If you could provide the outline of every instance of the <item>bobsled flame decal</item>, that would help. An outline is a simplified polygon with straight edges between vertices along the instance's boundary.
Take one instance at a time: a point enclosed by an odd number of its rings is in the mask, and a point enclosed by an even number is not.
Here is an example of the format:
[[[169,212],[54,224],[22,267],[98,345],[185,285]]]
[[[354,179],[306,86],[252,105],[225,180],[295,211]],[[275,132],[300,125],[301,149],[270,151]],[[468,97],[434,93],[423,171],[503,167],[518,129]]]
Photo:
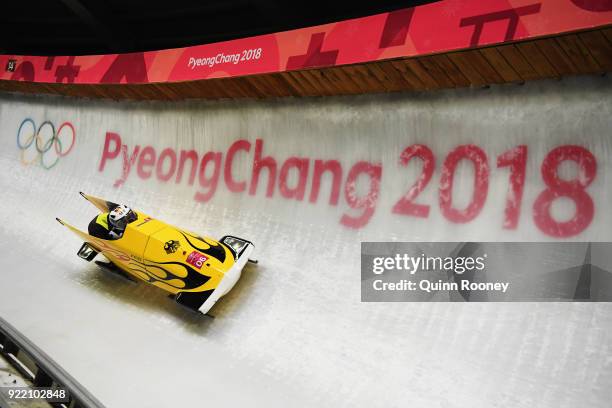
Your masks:
[[[226,253],[223,247],[216,243],[212,243],[201,237],[192,235],[184,231],[179,231],[191,246],[197,250],[218,260],[223,264],[226,258]],[[187,235],[202,242],[203,244],[208,245],[208,248],[206,249],[196,246],[187,236]]]
[[[95,237],[91,237],[94,245],[98,247],[101,252],[107,252],[118,259],[125,262],[129,262],[131,260],[130,256],[119,250],[110,246],[103,240]]]
[[[205,284],[210,278],[209,276],[203,275],[192,268],[179,262],[141,262],[133,260],[128,265],[129,269],[133,271],[146,274],[147,278],[146,281],[150,283],[155,281],[163,283],[178,289],[182,289],[186,290],[195,289]],[[185,274],[182,276],[176,274],[168,270],[160,265],[170,265],[178,265],[185,269]],[[150,268],[154,268],[162,272],[163,275],[152,271]]]

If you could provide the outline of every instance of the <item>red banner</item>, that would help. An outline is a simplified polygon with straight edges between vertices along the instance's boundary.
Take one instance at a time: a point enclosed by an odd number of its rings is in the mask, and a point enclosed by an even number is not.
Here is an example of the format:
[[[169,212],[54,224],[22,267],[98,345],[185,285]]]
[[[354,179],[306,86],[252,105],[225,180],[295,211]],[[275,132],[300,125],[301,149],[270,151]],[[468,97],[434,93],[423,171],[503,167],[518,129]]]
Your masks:
[[[608,25],[612,23],[612,0],[490,0],[485,2],[472,0],[444,0],[438,2],[376,15],[329,24],[248,38],[190,47],[138,53],[82,56],[52,56],[48,57],[0,55],[0,79],[50,83],[102,84],[171,82],[201,80],[209,78],[232,77],[318,67],[325,67],[430,54],[543,36]]]

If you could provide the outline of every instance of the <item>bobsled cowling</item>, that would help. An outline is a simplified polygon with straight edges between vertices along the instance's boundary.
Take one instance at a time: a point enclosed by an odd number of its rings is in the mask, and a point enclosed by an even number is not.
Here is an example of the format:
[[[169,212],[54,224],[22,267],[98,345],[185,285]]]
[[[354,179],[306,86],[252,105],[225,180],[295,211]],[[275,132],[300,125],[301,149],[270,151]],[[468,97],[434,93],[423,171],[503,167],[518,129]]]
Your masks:
[[[246,247],[235,261],[234,265],[226,272],[216,288],[198,310],[202,313],[206,314],[222,296],[226,295],[235,285],[241,276],[242,271],[249,259],[249,257],[254,249],[253,243],[248,243]]]
[[[207,313],[218,300],[232,289],[238,280],[254,248],[252,242],[233,236],[224,236],[219,241],[180,229],[135,210],[136,220],[128,224],[122,237],[116,240],[108,240],[92,236],[73,227],[60,219],[57,220],[84,240],[87,245],[105,256],[117,267],[129,275],[163,289],[173,295],[177,302],[196,311]],[[114,203],[80,193],[103,212],[114,205]]]

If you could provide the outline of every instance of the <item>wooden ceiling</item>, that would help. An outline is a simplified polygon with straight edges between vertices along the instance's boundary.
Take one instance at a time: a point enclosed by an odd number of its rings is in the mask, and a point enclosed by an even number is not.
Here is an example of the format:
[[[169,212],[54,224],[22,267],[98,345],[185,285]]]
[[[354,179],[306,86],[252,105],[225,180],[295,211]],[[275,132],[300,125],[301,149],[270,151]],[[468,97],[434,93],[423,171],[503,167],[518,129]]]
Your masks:
[[[352,65],[232,78],[212,79],[188,82],[135,85],[92,85],[46,84],[10,81],[0,81],[0,91],[42,94],[55,94],[78,97],[103,98],[118,100],[157,100],[265,98],[318,96],[409,91],[421,91],[467,87],[484,87],[492,84],[515,83],[538,79],[563,77],[584,74],[604,74],[612,71],[612,26],[551,37],[441,54]]]

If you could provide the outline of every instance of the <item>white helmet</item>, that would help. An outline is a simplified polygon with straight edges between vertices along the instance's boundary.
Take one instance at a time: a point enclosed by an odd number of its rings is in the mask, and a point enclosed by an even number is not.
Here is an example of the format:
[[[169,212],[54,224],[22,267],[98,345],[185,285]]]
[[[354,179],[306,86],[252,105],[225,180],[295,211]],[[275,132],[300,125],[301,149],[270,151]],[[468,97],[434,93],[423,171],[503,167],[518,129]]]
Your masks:
[[[108,218],[111,226],[116,229],[124,230],[128,222],[128,215],[132,209],[124,205],[119,205],[113,209],[109,214]]]

